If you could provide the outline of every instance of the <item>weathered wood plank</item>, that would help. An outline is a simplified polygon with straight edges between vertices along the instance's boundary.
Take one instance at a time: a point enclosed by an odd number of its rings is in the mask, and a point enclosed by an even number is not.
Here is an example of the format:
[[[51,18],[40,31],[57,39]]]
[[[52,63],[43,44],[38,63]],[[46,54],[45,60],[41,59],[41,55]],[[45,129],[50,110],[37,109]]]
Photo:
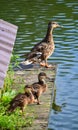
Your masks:
[[[53,67],[51,68],[46,68],[40,67],[36,65],[32,65],[28,67],[27,65],[26,69],[24,65],[24,71],[23,68],[22,69],[21,67],[22,71],[20,70],[16,71],[15,76],[15,77],[19,77],[18,76],[22,78],[24,83],[27,84],[31,84],[38,81],[38,74],[41,72],[45,72],[49,78],[50,77],[53,80],[49,82],[47,82],[48,86],[48,87],[47,91],[43,94],[41,95],[40,99],[42,104],[40,105],[35,105],[37,104],[31,105],[30,104],[27,108],[27,109],[31,109],[29,108],[31,107],[33,111],[33,113],[30,111],[29,115],[27,112],[26,116],[30,115],[35,116],[36,116],[36,117],[32,126],[32,127],[21,128],[23,129],[21,130],[47,130],[48,124],[49,115],[50,109],[50,105],[53,103],[51,103],[53,99],[54,88],[54,84],[56,73],[57,65],[53,65]]]

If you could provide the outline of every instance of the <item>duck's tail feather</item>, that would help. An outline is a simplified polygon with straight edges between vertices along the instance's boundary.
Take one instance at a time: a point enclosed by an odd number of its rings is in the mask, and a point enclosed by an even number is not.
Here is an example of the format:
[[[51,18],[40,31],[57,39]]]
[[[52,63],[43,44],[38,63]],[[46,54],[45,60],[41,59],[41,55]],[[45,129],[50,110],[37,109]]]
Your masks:
[[[13,102],[13,99],[11,103],[10,101],[10,106],[8,107],[7,112],[10,112],[8,113],[12,112],[19,106],[20,100],[14,100]]]
[[[21,62],[23,65],[28,65],[34,63],[42,61],[41,60],[41,58],[42,52],[32,52],[28,60],[27,58],[25,61]]]
[[[34,63],[31,61],[28,60],[21,62],[23,65],[28,65]]]

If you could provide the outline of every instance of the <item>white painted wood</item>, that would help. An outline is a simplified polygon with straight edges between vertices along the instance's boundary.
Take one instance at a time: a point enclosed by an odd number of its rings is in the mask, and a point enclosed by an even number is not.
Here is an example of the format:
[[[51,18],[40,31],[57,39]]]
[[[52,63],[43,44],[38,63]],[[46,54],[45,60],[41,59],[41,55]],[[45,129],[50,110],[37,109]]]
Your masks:
[[[2,88],[4,83],[4,78],[5,78],[9,63],[10,63],[10,59],[12,52],[14,44],[16,37],[18,27],[17,26],[7,22],[1,19],[0,20],[0,88]]]

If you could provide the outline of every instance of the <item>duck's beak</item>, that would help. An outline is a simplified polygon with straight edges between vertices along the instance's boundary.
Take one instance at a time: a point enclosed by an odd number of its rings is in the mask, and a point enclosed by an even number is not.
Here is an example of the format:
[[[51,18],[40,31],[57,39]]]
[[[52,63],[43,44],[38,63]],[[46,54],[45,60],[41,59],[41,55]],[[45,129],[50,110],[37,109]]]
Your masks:
[[[56,27],[60,27],[63,28],[63,26],[62,26],[57,23],[56,22]]]
[[[60,26],[62,28],[65,26]]]
[[[64,27],[58,24],[57,27],[59,27],[63,28]]]

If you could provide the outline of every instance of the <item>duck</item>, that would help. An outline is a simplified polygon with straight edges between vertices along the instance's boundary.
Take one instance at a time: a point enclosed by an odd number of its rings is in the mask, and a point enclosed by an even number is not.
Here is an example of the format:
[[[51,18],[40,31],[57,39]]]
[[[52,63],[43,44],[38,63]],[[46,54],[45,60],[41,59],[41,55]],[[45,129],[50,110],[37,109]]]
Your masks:
[[[7,110],[7,112],[11,113],[12,112],[13,112],[18,106],[22,112],[22,114],[25,108],[28,104],[32,104],[36,102],[36,101],[33,94],[32,95],[31,88],[30,87],[26,89],[25,92],[26,93],[19,93],[10,101],[9,106]]]
[[[49,80],[51,78],[47,77],[46,73],[42,72],[41,71],[38,75],[38,82],[36,82],[30,85],[25,85],[24,90],[25,92],[27,88],[31,88],[31,90],[33,94],[35,99],[37,99],[37,104],[40,105],[40,100],[39,99],[42,94],[42,93],[46,92],[46,91],[48,87],[48,85],[47,85],[45,80],[48,79]]]
[[[26,54],[26,57],[24,62],[21,62],[25,65],[27,65],[35,63],[39,63],[41,65],[39,66],[48,67],[46,68],[52,67],[52,66],[48,64],[47,59],[53,54],[55,47],[52,32],[53,34],[53,30],[58,27],[62,27],[64,26],[60,26],[57,22],[53,21],[50,21],[48,24],[47,32],[44,38],[42,39],[44,40],[42,40],[34,46],[28,54]]]

